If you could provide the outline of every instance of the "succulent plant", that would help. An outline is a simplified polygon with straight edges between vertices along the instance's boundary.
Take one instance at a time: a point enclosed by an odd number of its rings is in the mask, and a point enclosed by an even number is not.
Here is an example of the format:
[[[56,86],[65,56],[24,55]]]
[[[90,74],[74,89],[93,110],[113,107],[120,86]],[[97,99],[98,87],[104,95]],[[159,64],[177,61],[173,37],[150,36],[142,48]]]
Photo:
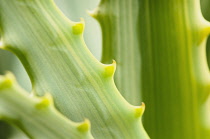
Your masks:
[[[0,0],[0,22],[1,48],[12,52],[20,59],[30,78],[32,85],[31,93],[27,92],[18,85],[12,72],[0,77],[0,118],[14,125],[20,129],[30,138],[70,138],[77,139],[81,138],[146,139],[150,138],[165,139],[208,139],[210,135],[208,119],[208,102],[210,86],[210,77],[208,63],[209,55],[206,49],[206,43],[210,30],[210,23],[201,15],[200,0],[102,0],[96,9],[88,13],[95,18],[101,26],[103,42],[101,62],[96,59],[87,47],[83,37],[85,25],[84,18],[79,22],[73,22],[63,14],[52,0]],[[210,4],[207,0],[202,0],[203,13],[207,20],[209,11],[206,5]],[[88,41],[94,40],[94,37],[89,37]],[[142,121],[146,103],[147,108]]]

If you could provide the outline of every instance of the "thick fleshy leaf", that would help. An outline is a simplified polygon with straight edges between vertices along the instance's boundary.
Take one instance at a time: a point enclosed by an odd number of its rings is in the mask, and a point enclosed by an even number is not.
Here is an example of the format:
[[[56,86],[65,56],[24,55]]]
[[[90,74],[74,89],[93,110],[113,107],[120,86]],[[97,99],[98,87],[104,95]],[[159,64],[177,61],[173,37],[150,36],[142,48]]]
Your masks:
[[[89,13],[92,16],[98,20],[100,24],[102,29],[103,43],[102,63],[108,63],[114,59],[118,62],[118,69],[116,72],[115,81],[117,86],[121,93],[130,104],[139,105],[141,102],[141,97],[140,70],[141,63],[140,60],[140,46],[138,38],[138,24],[140,1],[138,0],[111,0],[113,1],[106,0],[102,0],[98,7],[93,11]]]
[[[3,47],[1,48],[11,51],[17,55],[26,69],[31,79],[33,86],[33,92],[43,96],[45,92],[49,92],[52,94],[56,106],[62,114],[74,121],[81,121],[85,118],[89,119],[92,125],[91,131],[94,137],[99,138],[149,138],[143,128],[141,121],[141,117],[144,110],[144,105],[140,106],[134,106],[129,104],[121,95],[116,88],[113,80],[116,64],[104,65],[97,61],[86,47],[83,38],[84,23],[83,22],[76,23],[69,20],[63,15],[51,0],[9,0],[11,1],[0,0],[0,11],[1,19],[0,26],[2,34]]]
[[[37,97],[29,94],[19,87],[14,78],[12,74],[8,73],[8,74],[4,76],[0,76],[0,119],[2,119],[12,123],[21,129],[31,138],[52,138],[50,139],[56,138],[60,138],[65,139],[70,138],[87,139],[91,139],[92,137],[90,134],[90,125],[88,121],[86,121],[83,123],[75,123],[70,121],[58,112],[54,107],[52,98],[50,94],[46,94],[42,97]]]
[[[91,15],[99,21],[103,31],[103,56],[102,61],[107,62],[114,58],[119,62],[119,67],[116,75],[116,83],[123,95],[132,103],[139,103],[138,99],[141,95],[142,100],[147,104],[147,111],[145,112],[144,125],[151,138],[165,139],[174,138],[190,138],[197,139],[209,138],[209,124],[205,120],[203,111],[210,108],[208,107],[204,109],[204,104],[209,94],[210,86],[210,76],[207,64],[205,46],[206,39],[210,31],[210,24],[202,16],[200,9],[200,0],[108,0],[102,0],[99,6]],[[205,12],[209,10],[209,0],[201,0]],[[208,129],[204,128],[203,124],[208,125]],[[207,18],[210,14],[204,13]],[[126,90],[132,90],[130,92]]]

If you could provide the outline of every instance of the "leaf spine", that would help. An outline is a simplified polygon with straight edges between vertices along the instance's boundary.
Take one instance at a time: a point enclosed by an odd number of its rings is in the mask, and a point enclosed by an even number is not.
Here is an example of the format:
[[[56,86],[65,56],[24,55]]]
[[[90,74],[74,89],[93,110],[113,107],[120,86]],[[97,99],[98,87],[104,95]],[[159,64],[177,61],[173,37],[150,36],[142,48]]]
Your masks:
[[[13,74],[9,72],[7,72],[5,76],[0,76],[0,90],[2,90],[12,87],[15,81],[15,78]]]
[[[113,60],[113,63],[108,65],[105,65],[104,71],[105,69],[104,76],[106,77],[110,77],[114,75],[116,68],[116,62],[117,61]]]
[[[88,15],[89,15],[94,18],[97,19],[98,17],[98,8],[95,9],[91,11],[89,10],[87,11]]]
[[[47,108],[52,104],[53,104],[53,100],[51,95],[49,94],[51,93],[46,93],[45,96],[41,97],[41,100],[34,106],[38,109],[42,109]]]
[[[135,110],[135,117],[138,118],[142,116],[145,110],[145,105],[142,101],[142,105],[141,106],[137,106],[134,110]]]
[[[200,37],[199,44],[201,43],[209,36],[210,32],[210,23],[207,24],[209,25],[204,25],[206,26],[201,29]]]
[[[84,32],[84,28],[85,24],[84,25],[84,20],[85,19],[81,18],[81,21],[77,23],[76,23],[72,26],[72,30],[73,34],[78,35],[82,34]]]
[[[82,123],[76,128],[81,132],[88,132],[90,129],[90,125],[91,127],[90,122],[88,119],[85,119],[83,123]]]

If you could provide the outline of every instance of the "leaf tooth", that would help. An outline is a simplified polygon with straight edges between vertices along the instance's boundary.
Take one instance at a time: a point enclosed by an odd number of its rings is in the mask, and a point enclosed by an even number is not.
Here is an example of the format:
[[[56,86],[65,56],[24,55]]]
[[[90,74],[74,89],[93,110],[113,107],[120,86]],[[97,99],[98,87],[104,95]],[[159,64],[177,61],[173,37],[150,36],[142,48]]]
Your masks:
[[[210,24],[208,21],[207,25],[203,25],[205,26],[201,29],[201,32],[200,35],[201,33],[199,43],[201,43],[209,36],[210,32]]]
[[[89,15],[94,18],[97,19],[98,19],[99,13],[98,15],[99,11],[99,8],[97,8],[91,11],[88,10],[87,12],[88,14]]]
[[[83,34],[85,25],[84,20],[82,17],[80,22],[73,23],[75,24],[72,26],[72,33],[75,35],[79,35]]]
[[[48,107],[53,105],[53,101],[52,97],[50,93],[46,93],[45,96],[41,97],[39,102],[37,104],[36,102],[36,106],[35,104],[36,109],[43,109],[48,108]]]
[[[105,12],[103,8],[99,7],[91,11],[87,11],[88,15],[89,15],[95,19],[99,21],[99,24],[103,19],[107,18],[108,15],[107,12]]]
[[[9,72],[7,72],[5,76],[0,76],[0,90],[5,90],[3,89],[11,88],[16,81],[15,82],[15,78],[13,74]]]
[[[98,20],[99,22],[108,16],[108,14],[111,14],[107,12],[107,6],[109,6],[109,3],[112,1],[106,0],[101,0],[98,6],[98,7],[91,11],[87,11],[88,14],[92,17]]]
[[[145,105],[142,101],[142,105],[140,106],[136,106],[134,110],[135,112],[135,117],[138,118],[142,116],[145,110]]]
[[[90,129],[91,125],[89,120],[87,119],[85,119],[84,122],[83,122],[77,126],[78,131],[83,132],[88,132]]]
[[[113,60],[113,63],[108,65],[105,65],[104,72],[104,77],[112,77],[114,75],[116,68],[116,62],[117,61]]]

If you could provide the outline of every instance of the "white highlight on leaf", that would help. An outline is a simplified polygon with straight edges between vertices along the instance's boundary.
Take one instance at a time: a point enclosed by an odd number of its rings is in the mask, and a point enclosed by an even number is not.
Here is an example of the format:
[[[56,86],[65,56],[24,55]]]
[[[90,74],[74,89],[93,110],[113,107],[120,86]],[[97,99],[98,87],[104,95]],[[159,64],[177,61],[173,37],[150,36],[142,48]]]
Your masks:
[[[0,39],[0,48],[3,47],[3,43]]]

